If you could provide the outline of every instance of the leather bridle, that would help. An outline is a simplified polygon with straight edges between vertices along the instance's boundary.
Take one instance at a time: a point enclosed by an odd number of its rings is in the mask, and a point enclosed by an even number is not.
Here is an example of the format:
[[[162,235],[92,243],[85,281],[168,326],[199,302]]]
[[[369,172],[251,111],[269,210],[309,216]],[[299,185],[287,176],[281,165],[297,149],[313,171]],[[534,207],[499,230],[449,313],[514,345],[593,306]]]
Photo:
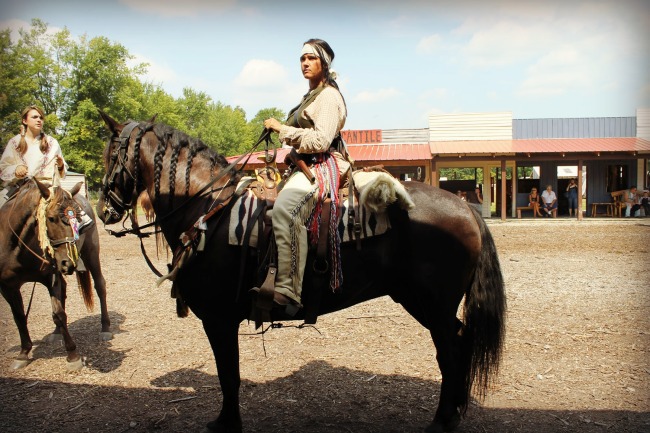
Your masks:
[[[115,133],[111,138],[111,146],[112,146],[108,168],[103,180],[104,209],[115,222],[119,221],[124,215],[132,210],[134,199],[137,195],[138,179],[125,167],[128,160],[127,151],[133,130],[137,127],[141,128],[137,122],[130,121],[122,130],[118,137]],[[251,148],[222,170],[197,192],[166,214],[154,221],[141,226],[137,226],[137,219],[132,216],[132,228],[118,231],[106,230],[113,236],[120,237],[132,232],[140,237],[145,237],[149,235],[141,232],[142,229],[158,225],[187,206],[192,202],[206,193],[224,189],[232,184],[236,180],[235,171],[241,171],[254,151],[262,142],[266,142],[265,151],[265,159],[269,161],[268,148],[272,144],[271,137],[272,130],[264,129],[256,142]],[[126,200],[115,192],[116,187],[121,191],[124,187],[125,173],[133,184],[130,200]],[[226,175],[230,175],[230,180],[223,186],[216,189],[212,186]],[[238,169],[235,167],[243,160],[242,168]],[[276,150],[274,146],[274,152],[273,159],[275,156]]]
[[[76,243],[77,238],[73,235],[72,237],[65,236],[67,237],[52,240],[47,233],[47,228],[45,234],[48,236],[48,241],[51,246],[56,247],[66,243],[66,252],[69,258],[75,267],[79,256],[79,255]],[[56,270],[56,265],[52,262],[54,256],[45,251],[41,254],[35,251],[27,245],[18,233],[10,225],[10,229],[20,244],[21,244],[34,256],[41,261],[41,268],[51,266]],[[39,219],[38,215],[35,215],[36,223],[37,227],[42,224],[47,227],[47,221]],[[60,217],[63,223],[67,225],[69,224],[69,218],[62,214]],[[10,209],[9,218],[11,218],[11,215],[14,211],[16,202],[15,200]],[[78,204],[74,203],[76,212],[77,216],[79,212]]]
[[[102,182],[105,209],[114,220],[119,220],[125,212],[130,211],[133,206],[132,202],[137,188],[135,176],[131,172],[126,165],[128,158],[127,153],[131,134],[134,129],[140,125],[136,122],[129,122],[122,130],[119,136],[113,135],[111,138],[111,146],[112,148],[108,168]],[[130,200],[124,200],[123,196],[115,192],[117,186],[119,191],[123,191],[124,183],[129,180],[133,182]],[[115,142],[119,145],[114,146]],[[125,175],[128,176],[125,180]]]

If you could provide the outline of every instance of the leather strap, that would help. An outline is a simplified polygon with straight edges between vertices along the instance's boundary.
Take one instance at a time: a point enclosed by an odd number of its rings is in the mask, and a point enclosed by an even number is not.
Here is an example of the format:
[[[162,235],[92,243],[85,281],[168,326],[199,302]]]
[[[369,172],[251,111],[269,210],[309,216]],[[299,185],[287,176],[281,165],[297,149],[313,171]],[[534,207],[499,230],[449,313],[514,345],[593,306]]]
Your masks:
[[[277,268],[274,266],[269,266],[266,278],[261,286],[252,288],[251,291],[257,295],[253,297],[253,305],[251,310],[255,323],[256,329],[260,328],[264,322],[271,322],[270,312],[273,307],[273,300],[275,288],[275,281],[277,274]]]
[[[316,261],[314,265],[314,272],[323,274],[326,273],[329,267],[327,260],[328,235],[329,231],[331,211],[331,198],[326,198],[323,202],[321,212],[321,219],[319,229],[319,238],[316,251]],[[318,269],[318,263],[319,261],[325,264],[322,268]]]

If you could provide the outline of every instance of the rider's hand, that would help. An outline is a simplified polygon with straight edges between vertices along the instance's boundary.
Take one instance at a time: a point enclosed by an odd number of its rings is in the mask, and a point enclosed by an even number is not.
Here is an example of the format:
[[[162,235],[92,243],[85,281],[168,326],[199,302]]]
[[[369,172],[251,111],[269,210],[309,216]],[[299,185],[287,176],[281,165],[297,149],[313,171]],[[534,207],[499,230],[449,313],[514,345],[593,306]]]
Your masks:
[[[22,178],[26,176],[27,174],[27,167],[24,165],[20,165],[16,167],[15,172],[15,176],[18,178]]]
[[[275,132],[279,132],[282,125],[277,119],[273,118],[269,118],[264,121],[264,127],[268,129],[270,129]]]

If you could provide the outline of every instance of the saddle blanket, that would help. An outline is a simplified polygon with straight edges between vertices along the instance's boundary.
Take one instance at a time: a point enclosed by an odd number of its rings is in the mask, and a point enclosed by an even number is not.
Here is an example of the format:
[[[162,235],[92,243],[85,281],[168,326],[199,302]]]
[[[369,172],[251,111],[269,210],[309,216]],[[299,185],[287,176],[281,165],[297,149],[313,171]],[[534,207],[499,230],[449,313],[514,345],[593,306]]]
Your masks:
[[[361,239],[384,234],[391,228],[386,209],[389,203],[397,202],[402,209],[409,210],[413,208],[414,204],[404,186],[387,173],[377,172],[356,172],[354,175],[355,185],[359,192],[359,199],[361,206],[356,207],[356,196],[353,200],[353,205],[356,209],[356,219],[361,225]],[[265,205],[248,188],[235,203],[230,214],[229,229],[229,244],[242,246],[245,234],[250,224],[252,224],[248,246],[257,247],[259,232],[258,219],[252,220],[253,215],[258,207]],[[342,243],[356,241],[352,228],[348,228],[349,200],[345,199],[341,204],[342,208],[339,214],[339,220],[337,226]]]
[[[259,205],[263,205],[262,201],[257,198],[250,190],[246,190],[244,194],[238,199],[233,208],[230,215],[229,230],[229,244],[242,246],[244,239],[244,235],[249,225],[253,223],[248,244],[251,248],[257,246],[259,231],[259,220],[251,220],[253,214]],[[361,239],[386,233],[390,226],[387,214],[385,212],[379,214],[372,212],[361,206],[357,216],[357,221],[361,222]],[[337,226],[342,244],[357,239],[349,237],[354,234],[348,229],[347,224],[349,212],[349,206],[348,200],[344,201]]]

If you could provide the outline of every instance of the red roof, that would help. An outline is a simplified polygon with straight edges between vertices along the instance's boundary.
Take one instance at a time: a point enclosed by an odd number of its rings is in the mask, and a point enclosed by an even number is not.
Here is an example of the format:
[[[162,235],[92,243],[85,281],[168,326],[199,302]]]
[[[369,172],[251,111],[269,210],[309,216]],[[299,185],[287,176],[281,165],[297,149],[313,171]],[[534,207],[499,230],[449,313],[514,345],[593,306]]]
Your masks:
[[[632,137],[621,137],[619,138],[581,138],[535,139],[489,140],[455,141],[435,141],[428,144],[370,144],[348,145],[349,154],[357,162],[408,161],[426,161],[437,155],[455,155],[462,154],[466,155],[495,154],[524,154],[605,152],[627,152],[650,153],[650,141],[645,139]],[[252,153],[247,164],[250,168],[256,168],[264,166],[264,151]],[[282,164],[290,148],[278,148],[276,161]],[[239,156],[227,157],[229,163],[236,160]]]
[[[348,145],[348,150],[352,158],[356,161],[408,161],[431,160],[431,152],[428,144],[383,144],[381,145]]]
[[[428,144],[400,144],[370,145],[367,144],[363,145],[348,145],[348,150],[352,158],[356,162],[399,161],[426,161],[431,159],[431,152]],[[255,168],[264,166],[264,151],[253,153],[248,161],[247,166],[251,168]],[[282,163],[291,148],[279,148],[277,152],[276,162]],[[227,158],[229,163],[234,161],[240,156],[232,156]]]
[[[615,138],[571,138],[549,139],[529,139],[495,140],[453,141],[443,141],[429,142],[432,155],[457,154],[494,154],[535,153],[554,153],[609,152],[638,152],[643,153],[650,152],[650,141],[645,139],[633,137],[619,137]]]

